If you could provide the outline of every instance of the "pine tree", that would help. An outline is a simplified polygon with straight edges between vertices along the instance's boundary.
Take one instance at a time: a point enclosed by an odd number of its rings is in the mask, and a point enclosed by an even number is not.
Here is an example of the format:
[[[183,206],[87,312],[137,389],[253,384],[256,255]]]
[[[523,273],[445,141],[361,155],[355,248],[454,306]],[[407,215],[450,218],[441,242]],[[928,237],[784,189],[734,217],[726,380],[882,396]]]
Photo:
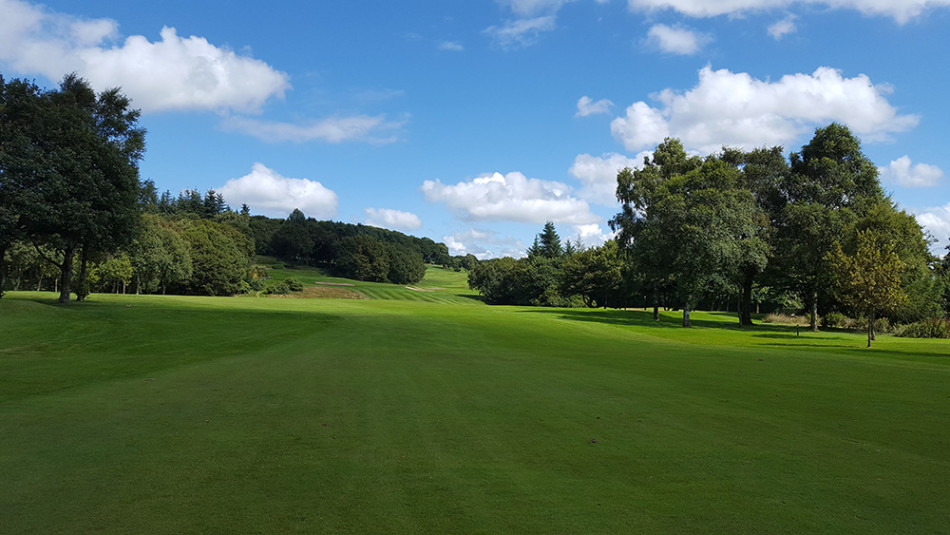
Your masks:
[[[556,230],[553,222],[546,222],[542,232],[538,238],[540,242],[540,255],[547,258],[558,258],[564,255],[564,251],[561,244],[560,238]]]

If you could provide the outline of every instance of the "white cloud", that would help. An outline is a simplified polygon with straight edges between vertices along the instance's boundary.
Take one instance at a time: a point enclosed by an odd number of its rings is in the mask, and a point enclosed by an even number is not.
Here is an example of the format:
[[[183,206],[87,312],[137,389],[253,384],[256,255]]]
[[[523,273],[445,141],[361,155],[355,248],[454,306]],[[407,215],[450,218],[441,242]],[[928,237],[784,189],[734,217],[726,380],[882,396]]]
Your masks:
[[[796,18],[794,15],[788,15],[787,17],[769,26],[768,33],[776,40],[781,40],[784,36],[795,32],[797,29],[795,22]]]
[[[230,130],[238,131],[265,141],[272,142],[292,141],[296,142],[313,141],[323,141],[333,143],[348,141],[365,141],[377,143],[388,143],[397,141],[399,137],[397,133],[406,121],[389,121],[383,116],[369,116],[361,115],[349,117],[336,117],[312,121],[305,124],[297,124],[282,122],[261,120],[244,117],[229,117],[223,121],[223,127]]]
[[[673,27],[662,24],[656,24],[650,28],[648,32],[647,43],[658,48],[663,52],[671,54],[686,55],[692,55],[699,51],[710,39],[709,37],[680,27]]]
[[[542,33],[554,30],[556,26],[556,16],[561,7],[575,0],[498,0],[499,4],[508,8],[516,16],[500,25],[494,25],[485,29],[484,33],[490,36],[496,45],[506,49],[531,46],[536,43]]]
[[[273,68],[264,62],[212,44],[200,36],[179,37],[174,28],[164,27],[161,31],[161,41],[151,42],[141,34],[131,36],[117,44],[118,24],[110,19],[87,20],[55,12],[18,0],[0,0],[0,60],[18,72],[40,74],[55,81],[73,71],[88,79],[96,90],[119,86],[135,105],[147,113],[174,110],[232,110],[256,113],[267,100],[274,97],[281,98],[290,86],[288,75]]]
[[[919,213],[915,215],[917,222],[937,240],[932,244],[931,251],[935,254],[942,256],[946,253],[945,247],[950,239],[950,203],[940,207],[927,208],[923,213]]]
[[[526,247],[523,242],[510,236],[501,236],[494,231],[476,228],[472,228],[465,231],[443,236],[442,240],[449,249],[451,256],[472,254],[481,260],[491,258],[509,256],[516,258],[524,256]]]
[[[464,51],[464,46],[460,43],[456,41],[443,41],[438,44],[438,50],[448,51],[452,51],[459,52]]]
[[[885,140],[889,134],[908,130],[920,122],[917,115],[900,115],[884,96],[892,90],[888,86],[874,85],[865,74],[845,79],[838,70],[821,66],[812,74],[795,74],[783,76],[778,82],[758,80],[745,73],[734,73],[728,70],[714,70],[708,66],[700,70],[697,86],[683,93],[668,89],[652,96],[661,106],[653,107],[641,101],[628,106],[625,116],[614,119],[611,124],[612,133],[631,152],[654,146],[668,136],[677,137],[688,147],[707,153],[715,152],[724,145],[745,148],[767,145],[785,145],[820,125],[834,121],[845,124],[866,141]]]
[[[547,13],[556,12],[564,5],[574,0],[500,0],[499,3],[506,5],[515,13],[522,16],[532,16],[541,13]]]
[[[913,166],[910,157],[906,155],[892,161],[888,167],[879,167],[878,170],[883,180],[896,183],[899,185],[907,187],[923,187],[936,186],[944,174],[942,170],[936,166],[920,163]]]
[[[285,217],[296,208],[308,216],[320,219],[329,219],[337,214],[338,198],[335,192],[326,188],[318,181],[300,178],[287,178],[260,163],[255,163],[250,174],[230,180],[223,186],[217,190],[231,206],[238,206],[243,203],[248,205],[254,213],[275,217]]]
[[[574,117],[583,117],[596,114],[606,114],[614,104],[613,102],[607,99],[602,99],[594,102],[589,96],[582,96],[577,103],[577,111]]]
[[[467,220],[499,220],[532,223],[543,223],[547,221],[581,224],[594,222],[599,219],[591,213],[587,202],[571,196],[571,188],[562,183],[525,177],[522,173],[514,172],[503,175],[497,172],[453,185],[446,185],[437,180],[426,180],[421,188],[427,202],[444,202],[447,207]]]
[[[553,30],[556,26],[556,18],[553,14],[536,17],[511,20],[500,26],[490,26],[483,31],[490,36],[499,47],[506,48],[526,47],[536,43],[541,33]]]
[[[392,209],[385,209],[367,208],[365,210],[366,218],[363,224],[394,230],[406,231],[420,228],[422,225],[420,218],[415,214]]]
[[[740,15],[748,12],[787,8],[796,4],[809,4],[829,7],[836,9],[854,9],[864,14],[893,17],[900,25],[930,9],[950,6],[950,0],[715,0],[628,0],[628,7],[634,11],[673,10],[692,17],[710,17],[722,15]]]
[[[586,247],[598,247],[616,236],[616,232],[606,232],[598,223],[591,223],[593,224],[577,225],[573,226],[574,234],[570,238],[571,242],[580,241]]]
[[[634,169],[642,167],[643,157],[649,155],[651,152],[642,152],[634,158],[629,158],[624,155],[616,153],[605,154],[599,157],[588,154],[579,154],[568,172],[577,179],[584,185],[579,196],[592,202],[607,205],[616,205],[616,191],[617,183],[616,179],[618,171],[627,167]]]

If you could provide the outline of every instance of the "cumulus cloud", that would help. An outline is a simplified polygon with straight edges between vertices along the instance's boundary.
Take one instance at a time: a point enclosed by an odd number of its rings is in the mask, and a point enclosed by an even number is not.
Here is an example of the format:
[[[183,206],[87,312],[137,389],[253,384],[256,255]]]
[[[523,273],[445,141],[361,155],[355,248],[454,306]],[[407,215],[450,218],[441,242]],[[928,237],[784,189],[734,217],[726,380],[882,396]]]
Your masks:
[[[579,224],[590,223],[599,219],[590,212],[588,203],[571,195],[571,188],[559,182],[528,178],[520,172],[514,172],[503,175],[497,172],[452,185],[443,184],[438,180],[426,180],[421,187],[426,202],[444,202],[447,207],[466,220],[499,220],[532,223],[542,223],[549,221]]]
[[[709,37],[680,27],[673,27],[663,24],[656,24],[649,29],[647,39],[647,43],[656,47],[663,52],[671,54],[686,55],[691,55],[697,52],[710,40]]]
[[[332,143],[347,141],[365,141],[377,143],[388,143],[397,141],[399,137],[398,133],[406,121],[390,121],[384,116],[369,116],[362,115],[349,117],[336,117],[313,121],[303,124],[261,120],[245,117],[229,117],[222,122],[224,129],[236,131],[270,142],[295,141],[293,142],[320,141]]]
[[[516,258],[524,256],[526,247],[523,242],[508,235],[502,236],[494,231],[476,228],[473,228],[441,237],[443,242],[449,249],[449,253],[454,256],[472,254],[480,260],[498,257],[509,256]]]
[[[577,225],[573,226],[574,234],[569,238],[573,242],[579,241],[584,247],[598,247],[616,236],[616,232],[608,232],[603,229],[600,224],[592,223],[593,224]]]
[[[922,212],[915,215],[918,223],[936,239],[936,242],[932,244],[931,251],[940,256],[944,255],[946,252],[944,248],[950,239],[950,203],[940,207],[935,207],[927,209]]]
[[[422,224],[421,220],[416,214],[392,209],[385,209],[367,208],[365,211],[366,217],[364,220],[364,224],[377,227],[403,231],[411,230],[420,228]]]
[[[217,190],[231,206],[246,204],[256,213],[273,217],[285,217],[295,209],[299,209],[308,216],[320,219],[329,219],[337,214],[338,198],[335,192],[323,186],[320,182],[303,178],[287,178],[260,163],[254,163],[251,173],[242,177],[228,180],[226,184]]]
[[[152,42],[142,35],[129,36],[121,43],[117,42],[118,24],[108,19],[87,20],[55,12],[18,0],[0,0],[0,61],[21,73],[38,73],[54,81],[72,71],[88,79],[96,90],[119,86],[145,113],[172,110],[233,110],[243,112],[257,112],[269,98],[281,98],[290,86],[288,75],[275,69],[264,62],[213,44],[198,36],[180,37],[174,28],[162,27],[159,41]]]
[[[613,102],[607,99],[602,99],[594,102],[589,96],[582,96],[577,103],[577,111],[574,117],[583,117],[596,114],[606,114],[614,104]]]
[[[853,9],[865,14],[891,17],[901,25],[931,9],[950,6],[950,0],[719,0],[715,1],[697,0],[628,0],[628,7],[634,11],[673,10],[690,17],[710,17],[722,15],[739,15],[749,12],[786,8],[798,4],[825,6],[835,9]]]
[[[915,115],[901,115],[885,98],[892,88],[882,85],[874,85],[865,74],[845,79],[839,70],[821,66],[812,74],[793,74],[784,76],[778,81],[758,80],[746,73],[734,73],[728,70],[715,70],[708,66],[700,70],[698,85],[684,93],[666,89],[651,97],[659,103],[658,108],[641,101],[628,106],[625,116],[614,119],[611,124],[612,133],[631,152],[654,146],[668,136],[677,137],[688,147],[707,153],[717,151],[724,145],[747,148],[765,145],[785,145],[822,124],[835,121],[845,124],[866,141],[885,140],[889,134],[905,131],[917,125],[919,117]]]
[[[890,162],[889,166],[885,167],[879,167],[878,170],[882,179],[889,182],[893,182],[906,187],[925,187],[936,186],[944,175],[943,171],[936,166],[920,163],[913,166],[910,157],[906,155]]]
[[[781,40],[784,36],[795,32],[797,29],[795,22],[796,18],[794,15],[790,15],[785,18],[773,24],[768,27],[768,33],[776,40]]]
[[[596,156],[588,154],[581,154],[576,157],[574,163],[569,170],[570,174],[579,180],[584,185],[580,192],[581,197],[595,203],[607,205],[617,205],[615,194],[617,185],[616,177],[619,170],[629,167],[633,169],[642,167],[644,156],[648,156],[651,152],[642,152],[633,159],[621,154],[613,153]]]

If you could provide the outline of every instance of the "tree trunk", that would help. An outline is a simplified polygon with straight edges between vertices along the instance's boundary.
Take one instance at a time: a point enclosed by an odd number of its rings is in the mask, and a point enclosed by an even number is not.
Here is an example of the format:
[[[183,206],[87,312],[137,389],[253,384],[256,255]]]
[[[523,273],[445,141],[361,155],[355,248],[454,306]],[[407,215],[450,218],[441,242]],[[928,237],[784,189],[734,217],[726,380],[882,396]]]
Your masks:
[[[653,321],[659,321],[659,296],[658,292],[655,288],[653,294],[653,299],[654,303],[653,310]]]
[[[817,311],[818,305],[818,294],[817,290],[813,290],[812,293],[810,305],[810,329],[814,332],[818,332],[818,315]]]
[[[86,249],[84,246],[80,251],[80,269],[76,291],[77,297],[77,302],[83,302],[89,293],[87,286],[87,273],[88,261]]]
[[[873,332],[873,328],[874,318],[873,313],[869,314],[868,323],[868,341],[867,348],[871,348],[871,343],[874,338]]]
[[[751,308],[752,294],[754,282],[754,272],[750,270],[746,270],[744,274],[739,309],[739,317],[740,325],[753,325],[751,314]]]
[[[6,251],[8,246],[3,244],[0,248],[0,299],[3,295],[4,282],[5,264],[4,260]]]
[[[687,301],[683,308],[683,322],[682,326],[685,328],[691,328],[690,315],[690,305]]]
[[[74,247],[67,247],[64,251],[63,262],[60,267],[61,269],[61,276],[59,280],[59,286],[60,296],[57,302],[64,304],[70,303],[71,281],[73,274],[73,265]]]

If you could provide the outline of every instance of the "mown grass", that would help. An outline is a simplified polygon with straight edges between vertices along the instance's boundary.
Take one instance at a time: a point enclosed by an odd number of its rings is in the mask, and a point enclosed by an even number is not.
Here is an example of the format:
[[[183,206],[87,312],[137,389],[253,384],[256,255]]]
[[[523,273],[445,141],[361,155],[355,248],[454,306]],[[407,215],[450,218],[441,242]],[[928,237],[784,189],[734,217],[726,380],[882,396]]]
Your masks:
[[[875,349],[865,351],[861,334],[800,332],[779,325],[739,329],[729,315],[695,313],[696,329],[681,330],[672,312],[655,324],[647,312],[444,305],[423,301],[265,299],[94,295],[89,303],[61,307],[51,294],[10,292],[0,303],[0,533],[242,532],[405,533],[939,533],[950,524],[950,343],[880,337]]]
[[[455,304],[466,305],[482,303],[477,293],[467,287],[467,272],[459,272],[439,266],[429,265],[423,280],[413,285],[400,285],[361,281],[329,276],[319,269],[306,266],[287,266],[282,262],[269,257],[257,257],[256,264],[268,267],[268,275],[275,280],[297,279],[306,286],[317,286],[329,283],[333,285],[342,284],[340,289],[356,292],[368,299],[413,301],[446,304]]]

